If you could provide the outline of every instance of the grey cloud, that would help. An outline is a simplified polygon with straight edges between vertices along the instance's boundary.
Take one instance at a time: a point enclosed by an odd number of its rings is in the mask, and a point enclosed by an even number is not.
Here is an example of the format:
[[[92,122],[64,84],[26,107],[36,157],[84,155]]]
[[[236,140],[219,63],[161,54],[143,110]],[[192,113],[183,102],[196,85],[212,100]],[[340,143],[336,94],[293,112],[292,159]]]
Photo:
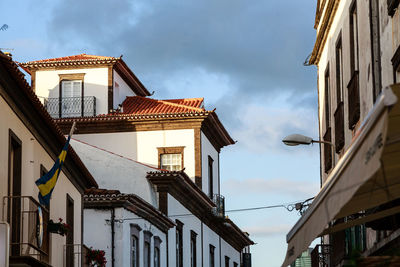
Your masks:
[[[116,55],[123,53],[135,72],[145,79],[151,88],[152,77],[160,72],[167,76],[170,71],[200,67],[229,75],[238,85],[239,90],[248,93],[266,94],[279,88],[306,91],[311,89],[313,81],[309,71],[301,67],[303,60],[311,50],[315,34],[312,28],[312,17],[305,14],[313,14],[315,4],[302,1],[291,1],[289,8],[284,8],[280,1],[196,1],[182,1],[174,0],[168,1],[152,0],[131,2],[127,0],[109,1],[74,1],[60,2],[55,8],[49,26],[50,33],[58,46],[71,44],[76,49],[83,47],[107,54],[112,53]]]

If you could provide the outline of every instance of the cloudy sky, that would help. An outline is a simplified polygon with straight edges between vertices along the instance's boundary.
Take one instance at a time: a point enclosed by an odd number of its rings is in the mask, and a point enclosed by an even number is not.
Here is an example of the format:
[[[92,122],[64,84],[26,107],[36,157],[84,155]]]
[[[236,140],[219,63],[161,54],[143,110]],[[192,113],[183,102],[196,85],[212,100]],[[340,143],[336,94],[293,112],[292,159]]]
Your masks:
[[[205,97],[206,109],[216,109],[219,117],[238,144],[223,149],[221,156],[221,173],[222,191],[226,198],[227,209],[231,209],[282,204],[305,199],[315,195],[319,186],[319,147],[285,147],[280,140],[288,134],[297,132],[318,138],[316,71],[315,67],[304,67],[303,62],[312,50],[315,38],[314,19],[316,0],[266,0],[262,1],[224,0],[181,1],[175,0],[67,0],[22,0],[18,1],[2,0],[0,4],[0,25],[8,24],[9,29],[0,32],[0,49],[9,48],[18,62],[84,53],[108,56],[122,56],[149,91],[155,91],[154,98]],[[257,244],[252,249],[254,267],[278,266],[282,263],[286,250],[285,235],[299,217],[296,212],[289,212],[283,208],[270,209],[227,214],[243,229],[249,232]]]

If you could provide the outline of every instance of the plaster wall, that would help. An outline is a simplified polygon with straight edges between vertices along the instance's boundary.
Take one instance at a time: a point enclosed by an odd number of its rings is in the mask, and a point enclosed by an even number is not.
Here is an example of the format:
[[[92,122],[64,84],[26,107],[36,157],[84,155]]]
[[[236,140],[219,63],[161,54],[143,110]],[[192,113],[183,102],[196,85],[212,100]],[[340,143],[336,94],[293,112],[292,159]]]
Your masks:
[[[100,188],[120,190],[121,193],[132,194],[136,194],[152,205],[158,208],[157,200],[157,196],[154,188],[151,183],[147,180],[146,176],[147,172],[155,170],[129,159],[114,154],[72,139],[71,141],[71,145],[79,155],[83,162],[97,182]]]
[[[132,90],[128,85],[115,70],[113,70],[113,74],[114,84],[113,82],[114,90],[114,94],[113,101],[114,101],[113,105],[114,109],[117,109],[119,104],[120,104],[124,101],[127,96],[134,96],[135,94]],[[115,85],[118,84],[118,86]]]
[[[219,194],[220,192],[219,183],[220,179],[219,174],[219,153],[210,142],[203,132],[201,132],[201,145],[202,167],[202,187],[204,192],[209,195],[209,184],[208,157],[210,156],[213,160],[213,194]]]
[[[340,35],[342,42],[343,64],[343,84],[344,116],[345,150],[350,144],[354,133],[348,128],[348,91],[347,87],[351,79],[350,54],[350,6],[353,1],[348,0],[346,1],[340,1],[325,44],[322,49],[320,60],[318,64],[318,82],[319,104],[319,119],[320,123],[319,128],[320,139],[322,140],[327,127],[325,119],[325,73],[329,66],[330,86],[330,125],[332,129],[332,141],[335,142],[334,131],[334,114],[337,107],[336,92],[336,45]],[[369,1],[357,1],[358,23],[359,73],[360,105],[360,122],[364,119],[373,105],[373,96],[372,61],[370,35],[369,10]],[[324,154],[321,152],[321,166],[324,167]],[[324,182],[328,175],[322,170],[323,180]],[[335,153],[335,162],[338,161],[341,155]]]
[[[173,130],[155,131],[133,132],[113,133],[97,134],[88,134],[74,135],[75,139],[100,147],[117,154],[140,162],[151,166],[158,167],[158,147],[165,147],[184,146],[184,168],[189,177],[194,178],[194,129],[185,129],[183,130]]]
[[[191,230],[197,233],[196,245],[197,249],[197,266],[209,266],[210,245],[215,246],[215,267],[224,266],[224,257],[227,256],[231,259],[230,266],[233,266],[234,261],[240,264],[240,252],[236,250],[222,238],[205,224],[201,222],[201,220],[195,216],[178,201],[170,195],[168,195],[168,209],[169,217],[174,221],[178,220],[183,223],[183,266],[190,266],[190,244]],[[176,228],[171,228],[168,233],[169,245],[169,266],[176,266]]]
[[[60,82],[59,74],[85,73],[83,84],[84,96],[96,96],[96,115],[101,114],[108,114],[108,67],[102,67],[100,68],[73,69],[57,70],[44,70],[36,71],[35,84],[35,92],[41,99],[46,98],[59,98]]]
[[[43,146],[43,144],[39,143],[33,135],[7,104],[1,96],[0,98],[0,126],[0,147],[3,148],[0,152],[0,199],[3,204],[3,197],[8,196],[8,176],[9,160],[8,156],[9,146],[9,129],[21,140],[22,145],[21,176],[22,180],[21,189],[21,196],[31,196],[37,201],[38,189],[34,183],[40,176],[40,167],[41,163],[47,170],[50,170],[55,161],[48,153]],[[81,194],[62,171],[59,177],[51,198],[50,213],[50,218],[57,222],[59,217],[66,221],[66,204],[67,194],[74,200],[74,244],[81,244]],[[62,266],[64,246],[67,238],[56,234],[50,234],[50,264],[53,266]],[[1,215],[6,214],[2,204],[1,209]]]
[[[132,224],[138,225],[142,229],[139,233],[139,266],[143,266],[144,231],[150,231],[153,235],[151,238],[151,253],[150,258],[152,263],[154,258],[154,238],[158,236],[161,240],[160,249],[160,266],[166,266],[166,234],[161,231],[156,227],[146,220],[123,208],[115,208],[115,227],[114,246],[115,266],[130,266],[131,258],[131,234],[130,230]],[[102,209],[84,209],[84,214],[85,218],[84,225],[84,242],[89,246],[91,246],[96,249],[101,249],[105,251],[107,262],[106,266],[108,267],[112,266],[111,237],[111,225],[110,221],[111,217],[111,209],[106,210]],[[98,234],[102,232],[102,236]]]

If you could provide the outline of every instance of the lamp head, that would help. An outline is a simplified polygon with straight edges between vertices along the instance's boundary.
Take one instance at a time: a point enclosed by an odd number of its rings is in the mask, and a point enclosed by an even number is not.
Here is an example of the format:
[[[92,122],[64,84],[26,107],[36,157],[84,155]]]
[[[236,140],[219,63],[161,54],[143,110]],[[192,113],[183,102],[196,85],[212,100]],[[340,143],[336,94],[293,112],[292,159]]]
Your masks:
[[[312,143],[313,139],[310,137],[298,134],[293,134],[284,138],[282,141],[285,145],[292,146],[296,146],[301,144],[305,145],[309,145]]]

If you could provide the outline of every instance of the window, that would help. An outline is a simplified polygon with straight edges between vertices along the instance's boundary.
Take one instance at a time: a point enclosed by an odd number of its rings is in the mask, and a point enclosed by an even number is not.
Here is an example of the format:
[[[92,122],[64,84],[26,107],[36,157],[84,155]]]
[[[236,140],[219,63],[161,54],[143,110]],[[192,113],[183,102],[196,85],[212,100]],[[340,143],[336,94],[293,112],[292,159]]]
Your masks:
[[[130,225],[131,245],[131,267],[139,267],[139,236],[141,229],[142,228],[138,225],[136,224],[132,224]]]
[[[160,245],[162,241],[161,240],[158,236],[155,236],[154,239],[154,267],[160,267],[160,261],[161,263],[160,256]]]
[[[151,261],[150,254],[151,256],[151,241],[152,233],[149,231],[144,231],[144,240],[143,253],[143,257],[144,267],[150,267]]]
[[[233,266],[236,267],[238,267],[238,263],[237,262],[233,262]]]
[[[326,127],[327,129],[330,125],[330,109],[331,105],[330,96],[330,77],[329,66],[329,62],[327,68],[326,66],[325,75],[325,82],[324,80],[325,86],[325,115]]]
[[[230,259],[228,256],[225,256],[225,267],[229,267]]]
[[[183,169],[184,168],[183,161],[183,153],[184,147],[163,147],[161,148],[157,148],[158,150],[159,166],[160,169],[164,169],[170,171],[179,171]]]
[[[208,157],[208,175],[209,191],[209,196],[212,200],[213,198],[213,193],[214,195],[213,188],[213,164],[214,160],[209,156]]]
[[[59,102],[58,109],[59,117],[79,117],[84,115],[83,88],[83,80],[85,74],[81,73],[75,74],[59,74],[60,81]],[[55,105],[51,105],[51,110],[48,110],[50,114],[53,114]]]
[[[17,197],[21,195],[21,175],[22,153],[22,143],[20,139],[9,129],[9,163],[8,176],[9,174],[8,183],[8,195]],[[11,242],[16,245],[11,245],[11,255],[16,256],[20,255],[20,244],[19,246],[21,235],[20,229],[21,227],[21,200],[17,198],[8,199],[11,204],[12,205],[8,205],[8,221],[11,227]]]
[[[196,246],[197,233],[196,233],[193,231],[191,231],[190,247],[190,251],[191,267],[196,267],[197,265],[197,244]]]
[[[331,117],[330,119],[331,113],[331,101],[330,80],[330,73],[329,62],[328,64],[325,71],[325,78],[324,82],[325,90],[325,97],[324,95],[325,101],[325,129],[326,127],[325,133],[323,139],[325,141],[331,142],[331,130],[330,125]],[[332,148],[329,144],[325,144],[323,145],[324,153],[324,169],[326,173],[331,169],[332,165]]]
[[[360,106],[359,85],[358,72],[359,66],[358,43],[358,31],[357,8],[356,2],[355,0],[350,9],[350,55],[351,79],[347,87],[348,89],[349,126],[349,130],[353,130],[358,122],[360,117]]]
[[[209,247],[209,267],[215,267],[215,248],[214,246],[210,244]]]
[[[66,238],[66,265],[67,267],[74,266],[74,236],[74,202],[72,198],[67,194],[66,205],[66,222],[69,226],[68,233],[67,231]]]
[[[342,39],[340,33],[336,46],[336,91],[337,105],[336,110],[334,115],[335,121],[335,143],[336,151],[338,154],[344,146],[345,141],[344,138],[344,115],[343,92],[343,67],[342,44]]]
[[[176,220],[176,261],[176,266],[179,267],[183,267],[183,239],[182,235],[183,231],[183,223],[178,220]]]

